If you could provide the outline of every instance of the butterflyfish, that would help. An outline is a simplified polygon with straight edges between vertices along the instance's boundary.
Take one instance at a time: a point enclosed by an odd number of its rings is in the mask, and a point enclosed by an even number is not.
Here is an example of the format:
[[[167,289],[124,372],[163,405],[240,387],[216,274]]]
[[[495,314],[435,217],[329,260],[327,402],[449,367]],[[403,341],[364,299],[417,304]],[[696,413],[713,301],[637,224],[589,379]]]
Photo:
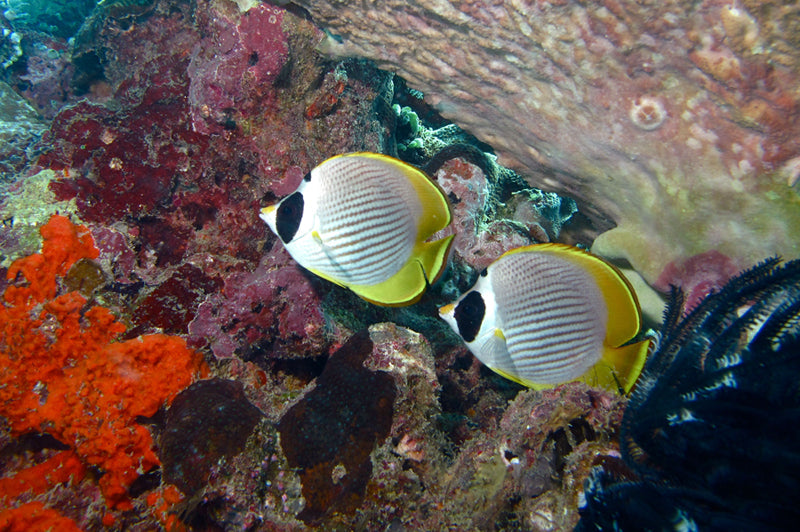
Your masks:
[[[542,389],[573,381],[579,381],[617,391],[630,392],[643,366],[649,349],[649,340],[628,344],[638,333],[642,324],[636,294],[618,270],[598,257],[574,247],[562,244],[539,244],[514,249],[504,254],[483,271],[475,285],[454,303],[440,308],[440,315],[463,339],[474,355],[484,364],[502,376],[531,388]]]
[[[276,204],[262,209],[260,216],[277,235],[296,262],[318,276],[350,289],[363,299],[382,306],[403,306],[417,302],[429,285],[437,280],[446,266],[453,235],[432,241],[432,237],[451,223],[451,212],[447,196],[424,172],[400,160],[378,153],[360,152],[335,156],[324,161],[309,172],[295,191]]]

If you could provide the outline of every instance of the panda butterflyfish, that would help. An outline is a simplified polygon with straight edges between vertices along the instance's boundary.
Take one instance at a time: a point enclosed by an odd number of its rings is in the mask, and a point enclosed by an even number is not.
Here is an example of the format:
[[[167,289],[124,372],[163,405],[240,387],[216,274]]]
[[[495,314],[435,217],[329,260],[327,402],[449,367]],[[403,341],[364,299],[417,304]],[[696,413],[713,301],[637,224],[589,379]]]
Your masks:
[[[475,286],[454,303],[440,308],[440,315],[463,339],[473,354],[487,366],[504,377],[532,388],[541,389],[572,381],[579,381],[617,391],[629,392],[642,369],[649,347],[649,340],[626,345],[640,331],[641,319],[637,299],[629,284],[618,270],[598,257],[571,246],[560,244],[539,244],[514,249],[503,255],[482,272]]]
[[[429,284],[436,281],[446,266],[453,235],[431,242],[431,236],[449,225],[452,218],[449,203],[443,191],[420,170],[395,158],[375,153],[362,152],[335,156],[326,160],[310,171],[295,191],[276,204],[262,209],[260,216],[278,236],[292,257],[302,266],[318,276],[350,289],[363,299],[382,306],[400,306],[412,304],[420,298]]]

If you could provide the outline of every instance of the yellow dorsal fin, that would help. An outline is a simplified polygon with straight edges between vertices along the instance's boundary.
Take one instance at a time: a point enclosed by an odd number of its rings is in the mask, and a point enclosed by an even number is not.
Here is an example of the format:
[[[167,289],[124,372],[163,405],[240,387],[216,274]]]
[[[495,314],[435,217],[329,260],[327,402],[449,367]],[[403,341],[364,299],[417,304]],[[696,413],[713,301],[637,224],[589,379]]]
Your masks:
[[[413,304],[419,300],[429,284],[435,282],[441,274],[445,267],[451,243],[455,235],[451,235],[443,239],[433,242],[422,242],[417,245],[411,256],[402,269],[385,281],[374,285],[349,285],[348,287],[362,298],[375,304],[383,306],[404,306]]]

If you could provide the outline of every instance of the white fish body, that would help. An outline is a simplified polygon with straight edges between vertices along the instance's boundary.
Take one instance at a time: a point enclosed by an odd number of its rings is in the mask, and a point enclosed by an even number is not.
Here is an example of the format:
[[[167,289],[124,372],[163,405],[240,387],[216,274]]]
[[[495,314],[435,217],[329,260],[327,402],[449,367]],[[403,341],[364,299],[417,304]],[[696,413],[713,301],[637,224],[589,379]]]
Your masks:
[[[436,279],[445,265],[452,237],[428,243],[430,236],[448,225],[450,221],[449,205],[443,192],[419,170],[403,162],[384,155],[368,153],[356,153],[333,157],[323,162],[308,174],[296,191],[276,205],[262,210],[261,216],[283,242],[287,250],[298,263],[319,276],[351,289],[366,300],[385,305],[403,305],[416,301],[429,283]]]
[[[629,391],[647,353],[647,342],[621,347],[639,331],[640,321],[635,295],[619,273],[607,263],[578,249],[558,244],[542,244],[512,250],[490,265],[474,286],[455,303],[442,308],[441,315],[464,339],[471,351],[487,366],[506,377],[534,388],[544,388],[575,380]]]

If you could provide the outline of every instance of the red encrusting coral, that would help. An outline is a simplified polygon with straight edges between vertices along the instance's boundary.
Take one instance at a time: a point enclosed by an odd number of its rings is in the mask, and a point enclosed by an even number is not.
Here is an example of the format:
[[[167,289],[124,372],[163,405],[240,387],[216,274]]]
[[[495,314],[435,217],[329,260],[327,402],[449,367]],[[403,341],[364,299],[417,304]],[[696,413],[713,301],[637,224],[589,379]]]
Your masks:
[[[80,532],[78,525],[72,520],[61,515],[57,511],[45,507],[43,503],[37,501],[27,503],[16,508],[3,511],[0,515],[0,530],[8,532],[32,532],[54,530],[61,532]]]
[[[147,496],[146,501],[148,505],[153,511],[165,530],[176,532],[181,532],[187,529],[175,513],[171,513],[170,510],[172,508],[183,500],[183,496],[177,487],[170,485],[162,485],[162,487],[153,491]]]
[[[122,342],[113,341],[127,329],[107,308],[92,305],[77,291],[58,294],[59,281],[80,258],[97,258],[98,252],[86,227],[73,225],[66,217],[56,215],[40,230],[44,240],[41,253],[17,260],[7,273],[11,284],[4,292],[4,304],[0,306],[0,414],[6,418],[13,435],[35,432],[45,432],[71,447],[85,466],[94,466],[102,472],[99,485],[110,508],[124,509],[132,507],[126,490],[141,473],[158,465],[150,432],[134,420],[152,416],[198,376],[207,373],[207,368],[200,355],[187,347],[182,338],[159,334],[149,335]]]
[[[77,455],[72,451],[62,451],[41,463],[18,472],[11,476],[0,479],[0,499],[13,498],[28,492],[39,494],[44,492],[51,486],[71,481],[79,481],[85,476],[86,468]]]

